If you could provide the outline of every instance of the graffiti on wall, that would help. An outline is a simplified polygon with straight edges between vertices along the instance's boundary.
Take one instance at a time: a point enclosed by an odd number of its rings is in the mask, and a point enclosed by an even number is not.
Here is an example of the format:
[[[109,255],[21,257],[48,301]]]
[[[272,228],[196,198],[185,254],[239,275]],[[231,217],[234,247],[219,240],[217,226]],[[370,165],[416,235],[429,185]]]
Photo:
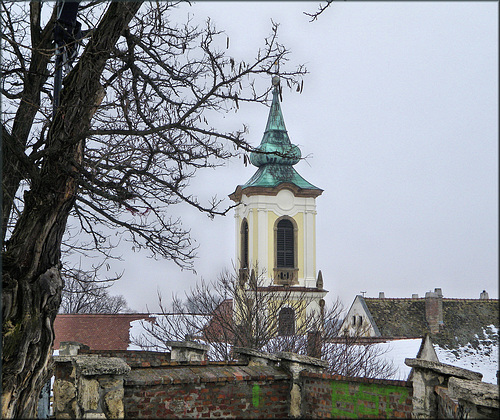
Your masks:
[[[260,400],[260,387],[258,384],[254,384],[252,390],[252,403],[254,407],[258,408]]]
[[[409,388],[387,385],[381,386],[377,384],[351,384],[343,382],[331,381],[331,388],[332,407],[331,411],[332,417],[357,418],[361,416],[379,416],[384,412],[386,417],[393,417],[393,411],[397,409],[397,405],[405,404],[410,392]]]

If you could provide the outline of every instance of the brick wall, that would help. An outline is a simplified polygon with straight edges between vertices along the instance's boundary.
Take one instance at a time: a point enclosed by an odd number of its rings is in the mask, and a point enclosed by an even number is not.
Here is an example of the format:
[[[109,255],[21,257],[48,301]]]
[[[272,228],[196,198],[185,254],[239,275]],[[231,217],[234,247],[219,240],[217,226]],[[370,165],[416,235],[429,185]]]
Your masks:
[[[302,397],[303,401],[302,413],[305,418],[411,418],[412,406],[412,390],[411,383],[405,381],[383,380],[359,378],[348,378],[337,375],[317,374],[305,372],[300,374],[303,381]]]
[[[289,408],[290,380],[288,375],[273,367],[259,367],[227,365],[210,365],[201,366],[181,366],[165,368],[133,369],[125,380],[124,406],[126,418],[215,418],[219,417],[232,418],[287,418]]]
[[[150,319],[148,314],[58,314],[54,322],[54,330],[55,334],[54,349],[59,349],[60,342],[78,342],[86,345],[95,350],[127,350],[129,343],[129,336],[130,322],[135,320],[144,319]]]
[[[444,418],[451,419],[460,418],[459,413],[459,407],[457,398],[452,398],[447,388],[437,386],[435,389],[437,395],[437,399],[438,413],[439,418]]]

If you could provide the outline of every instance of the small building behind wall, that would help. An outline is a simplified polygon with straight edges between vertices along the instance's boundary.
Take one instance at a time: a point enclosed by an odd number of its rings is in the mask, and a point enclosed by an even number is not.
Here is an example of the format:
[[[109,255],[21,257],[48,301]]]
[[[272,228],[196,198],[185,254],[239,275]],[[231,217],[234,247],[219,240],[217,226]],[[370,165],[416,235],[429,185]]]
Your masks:
[[[346,316],[341,328],[342,332],[352,334],[356,331],[360,331],[360,335],[366,337],[401,338],[416,338],[431,334],[434,343],[451,345],[471,342],[477,335],[481,336],[486,328],[491,325],[499,329],[499,299],[489,299],[487,293],[483,291],[478,299],[445,298],[440,288],[436,288],[434,292],[428,292],[421,298],[414,294],[411,298],[387,298],[382,291],[377,298],[364,297],[357,294]]]
[[[445,298],[441,289],[437,288],[433,292],[428,291],[423,298],[415,294],[410,298],[396,298],[386,297],[382,291],[377,298],[356,296],[342,324],[341,331],[348,334],[380,340],[406,339],[423,337],[428,334],[432,339],[440,360],[464,368],[482,371],[486,382],[496,383],[496,373],[498,369],[498,355],[499,303],[498,299],[489,299],[487,292],[481,292],[478,299]]]

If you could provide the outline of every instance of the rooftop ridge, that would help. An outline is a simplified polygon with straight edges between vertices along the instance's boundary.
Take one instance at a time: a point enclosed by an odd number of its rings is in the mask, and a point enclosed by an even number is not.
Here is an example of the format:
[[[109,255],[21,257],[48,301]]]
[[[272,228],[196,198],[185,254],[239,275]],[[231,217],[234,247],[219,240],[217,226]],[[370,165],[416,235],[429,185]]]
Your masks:
[[[148,317],[152,314],[148,313],[120,313],[116,314],[94,313],[71,313],[73,314],[65,313],[60,313],[62,314],[57,314],[57,317],[121,317],[125,318],[130,317]]]
[[[385,301],[392,300],[424,300],[427,298],[423,297],[414,298],[408,297],[386,297],[382,298],[374,297],[364,297],[365,300],[378,300],[382,301],[387,300]],[[498,302],[500,300],[491,298],[487,299],[473,298],[447,298],[443,297],[442,299],[444,300],[451,301],[478,301],[483,302],[494,301]]]

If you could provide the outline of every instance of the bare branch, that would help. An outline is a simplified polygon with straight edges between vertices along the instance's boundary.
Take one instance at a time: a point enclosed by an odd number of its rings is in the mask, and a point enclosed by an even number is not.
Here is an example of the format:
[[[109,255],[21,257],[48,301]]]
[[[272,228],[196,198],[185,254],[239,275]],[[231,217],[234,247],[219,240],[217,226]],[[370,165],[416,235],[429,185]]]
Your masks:
[[[303,12],[306,15],[310,17],[311,17],[310,22],[312,22],[318,19],[318,18],[331,4],[334,0],[326,0],[326,2],[324,5],[320,4],[317,11],[313,13]]]

